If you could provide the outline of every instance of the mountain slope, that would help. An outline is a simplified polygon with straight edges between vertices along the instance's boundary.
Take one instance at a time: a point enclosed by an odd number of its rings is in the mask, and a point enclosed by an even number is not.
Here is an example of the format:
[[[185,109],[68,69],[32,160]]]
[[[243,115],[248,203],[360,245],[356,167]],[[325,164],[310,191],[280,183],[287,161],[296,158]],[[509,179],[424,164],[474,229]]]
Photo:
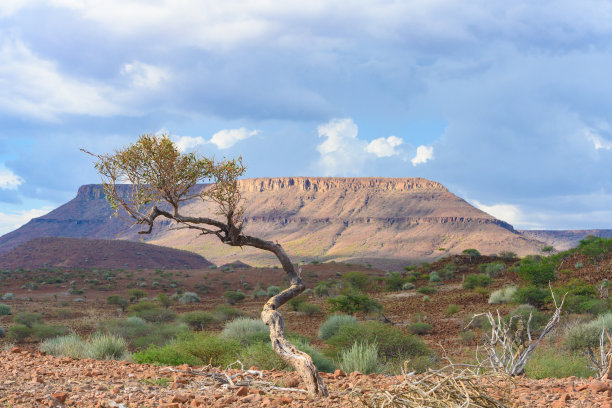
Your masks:
[[[592,229],[590,230],[522,230],[520,231],[524,236],[541,241],[548,245],[552,245],[556,250],[561,251],[576,247],[582,239],[589,235],[606,238],[612,238],[612,229]]]
[[[450,192],[439,183],[421,178],[344,178],[290,177],[284,178],[262,178],[241,180],[240,185],[246,204],[244,232],[280,242],[298,261],[335,259],[339,261],[355,260],[376,262],[398,260],[432,259],[450,253],[458,253],[467,248],[475,248],[485,254],[508,250],[522,254],[538,252],[541,243],[522,236],[509,225],[475,208]],[[144,237],[137,234],[137,228],[129,229],[127,223],[118,218],[109,219],[110,211],[99,185],[82,186],[75,199],[44,216],[34,220],[17,230],[0,238],[0,251],[37,235],[135,239]],[[261,251],[250,248],[233,248],[222,244],[212,236],[200,236],[195,232],[187,230],[171,230],[172,225],[167,222],[154,228],[154,234],[145,237],[148,242],[194,251],[219,264],[239,259],[254,265],[270,264],[274,259]],[[215,214],[215,209],[209,204],[194,200],[185,207],[184,214]],[[121,186],[124,191],[130,186]]]

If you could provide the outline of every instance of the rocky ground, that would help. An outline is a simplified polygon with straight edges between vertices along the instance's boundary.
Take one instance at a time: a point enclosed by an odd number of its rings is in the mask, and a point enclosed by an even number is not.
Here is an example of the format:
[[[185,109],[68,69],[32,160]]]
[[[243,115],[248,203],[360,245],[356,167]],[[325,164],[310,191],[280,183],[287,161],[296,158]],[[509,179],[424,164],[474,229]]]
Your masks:
[[[388,390],[403,382],[405,378],[355,373],[345,374],[339,371],[333,374],[322,374],[330,394],[329,398],[313,397],[298,389],[302,386],[295,372],[263,371],[260,376],[255,372],[249,375],[243,370],[222,371],[214,368],[161,367],[117,361],[78,360],[48,356],[37,352],[23,351],[16,347],[9,351],[0,352],[0,407],[201,407],[362,407],[359,397],[383,390]],[[516,407],[612,407],[612,382],[572,378],[539,380],[518,379],[501,383],[483,380],[484,386],[488,386],[492,397],[497,398],[510,395],[506,405]],[[222,385],[225,373],[233,377],[234,386]],[[250,386],[242,385],[249,376],[252,380]],[[200,372],[195,374],[185,371]]]

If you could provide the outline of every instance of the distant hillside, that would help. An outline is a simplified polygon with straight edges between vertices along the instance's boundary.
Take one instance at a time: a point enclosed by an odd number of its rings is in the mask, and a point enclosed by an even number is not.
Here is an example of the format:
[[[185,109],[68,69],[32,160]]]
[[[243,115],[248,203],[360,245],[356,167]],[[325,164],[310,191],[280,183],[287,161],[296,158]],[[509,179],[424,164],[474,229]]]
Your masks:
[[[200,269],[210,267],[211,263],[201,256],[191,252],[143,243],[120,240],[105,240],[77,238],[51,237],[34,238],[0,255],[0,269],[34,269],[44,267],[84,268],[101,268],[158,269]]]
[[[589,235],[606,238],[612,238],[612,229],[594,229],[592,230],[522,230],[520,231],[524,236],[544,242],[547,245],[552,245],[556,250],[563,251],[577,246],[580,240]]]
[[[240,185],[246,203],[245,232],[281,243],[296,261],[324,260],[355,261],[382,265],[392,261],[427,260],[450,254],[458,253],[467,248],[476,248],[484,254],[490,254],[505,250],[523,254],[539,252],[541,243],[520,234],[510,225],[479,210],[450,192],[440,183],[420,178],[339,178],[296,177],[292,178],[262,178],[241,180]],[[173,230],[168,222],[157,226],[152,235],[137,235],[138,227],[128,228],[129,223],[121,219],[109,218],[111,212],[100,185],[87,185],[80,188],[76,198],[48,214],[33,220],[19,229],[0,238],[0,252],[37,236],[62,236],[96,238],[117,238],[133,240],[144,238],[150,243],[193,251],[218,264],[241,260],[252,265],[272,265],[275,259],[266,253],[252,248],[233,248],[222,244],[213,236],[201,236],[190,230]],[[195,199],[186,206],[183,213],[215,215],[213,206]],[[125,192],[129,189],[128,185],[119,187]]]

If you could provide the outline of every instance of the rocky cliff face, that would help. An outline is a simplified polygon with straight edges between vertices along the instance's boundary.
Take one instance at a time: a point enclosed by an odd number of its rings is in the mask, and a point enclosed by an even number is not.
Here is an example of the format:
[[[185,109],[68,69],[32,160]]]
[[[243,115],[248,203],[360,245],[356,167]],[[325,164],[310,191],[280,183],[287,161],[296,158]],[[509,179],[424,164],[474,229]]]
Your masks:
[[[388,259],[405,261],[411,259],[428,259],[459,252],[467,248],[476,248],[486,254],[510,249],[520,254],[537,252],[541,243],[521,236],[509,225],[475,208],[450,192],[440,183],[420,178],[351,178],[283,177],[247,179],[239,181],[247,207],[244,215],[246,233],[280,242],[293,256],[303,260],[317,259],[366,260]],[[137,228],[130,228],[129,221],[112,216],[101,185],[85,185],[80,188],[75,199],[47,214],[0,238],[0,251],[5,251],[32,238],[43,236],[138,239]],[[241,259],[252,264],[270,264],[273,260],[264,253],[251,249],[236,249],[225,246],[213,237],[202,237],[191,231],[171,229],[172,225],[168,221],[158,224],[152,234],[145,236],[149,242],[197,252],[217,264]],[[184,207],[184,214],[214,216],[215,208],[210,204],[195,200]],[[130,186],[118,186],[126,195],[130,192]]]

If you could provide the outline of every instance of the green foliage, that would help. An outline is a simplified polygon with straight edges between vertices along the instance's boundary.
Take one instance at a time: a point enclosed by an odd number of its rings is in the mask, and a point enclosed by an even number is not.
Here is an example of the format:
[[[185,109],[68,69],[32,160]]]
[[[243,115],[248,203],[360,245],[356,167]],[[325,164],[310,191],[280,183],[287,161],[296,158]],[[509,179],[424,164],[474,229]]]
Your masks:
[[[227,305],[220,305],[211,311],[212,314],[216,321],[221,322],[232,320],[236,318],[244,316],[246,314],[240,310]]]
[[[508,323],[513,316],[518,316],[523,319],[524,324],[526,325],[531,314],[530,330],[536,333],[543,329],[548,321],[548,316],[535,308],[534,306],[525,304],[517,307],[512,311],[505,317],[505,321]],[[512,319],[511,330],[516,330],[519,324],[517,319]]]
[[[23,342],[26,339],[32,334],[32,328],[23,324],[15,324],[9,328],[8,333],[8,337],[12,340],[19,343]]]
[[[429,280],[431,283],[440,282],[441,279],[439,275],[436,271],[432,271],[429,276]]]
[[[534,306],[539,308],[547,302],[549,298],[549,293],[535,286],[529,286],[527,287],[521,287],[517,289],[512,297],[512,301],[516,303],[527,304]]]
[[[270,342],[256,342],[254,343],[242,348],[239,352],[238,360],[239,360],[246,366],[255,366],[262,370],[288,370],[293,368],[290,365],[281,359],[273,350]]]
[[[180,321],[184,322],[191,328],[195,330],[200,330],[202,331],[208,326],[215,322],[215,319],[211,313],[202,311],[193,311],[184,314],[180,316]]]
[[[193,292],[186,292],[179,297],[179,302],[182,304],[198,303],[201,301],[197,294]],[[244,298],[244,294],[242,294],[243,296]]]
[[[338,351],[352,346],[355,342],[359,341],[370,344],[377,343],[380,358],[388,360],[402,358],[406,359],[421,355],[429,355],[431,352],[422,340],[415,336],[406,334],[398,328],[375,321],[369,321],[354,325],[344,325],[339,328],[336,334],[326,341]]]
[[[352,271],[343,274],[341,278],[342,280],[351,287],[359,291],[364,291],[368,289],[370,285],[370,276],[369,276],[363,272],[359,271]]]
[[[518,287],[511,285],[495,291],[490,295],[488,302],[490,304],[510,303],[513,299],[518,288]],[[524,303],[529,303],[527,302],[521,302]]]
[[[22,312],[14,315],[13,321],[18,324],[24,325],[30,328],[38,324],[42,324],[42,314],[38,313],[28,312]]]
[[[500,262],[491,262],[493,263],[483,264],[479,265],[479,269],[483,271],[484,273],[493,278],[497,277],[505,268],[505,264]]]
[[[96,333],[91,336],[87,342],[87,357],[98,360],[118,360],[127,358],[128,354],[126,341],[121,337],[106,333]]]
[[[239,291],[227,290],[223,295],[223,297],[228,304],[233,305],[243,300],[246,296],[242,291],[238,290]]]
[[[84,340],[78,334],[71,334],[69,335],[48,339],[41,343],[40,348],[41,351],[54,356],[65,356],[77,359],[87,358],[88,352],[87,346]]]
[[[385,280],[386,290],[389,291],[398,291],[402,290],[403,285],[407,282],[406,278],[401,275],[400,273],[389,273]]]
[[[434,287],[428,286],[418,287],[417,292],[419,293],[427,295],[432,294],[437,292],[437,291]]]
[[[485,274],[470,274],[466,276],[465,280],[462,285],[464,289],[473,289],[479,287],[486,287],[490,285],[492,281],[491,277]]]
[[[334,362],[330,359],[325,356],[322,352],[317,349],[305,340],[292,338],[291,340],[295,345],[298,349],[310,355],[313,360],[313,362],[319,371],[331,373],[335,370]],[[269,345],[271,343],[265,343]]]
[[[148,322],[155,323],[166,323],[174,321],[177,317],[176,313],[171,310],[157,307],[147,308],[138,312],[131,313],[131,315],[139,317],[143,319]]]
[[[510,261],[518,258],[516,253],[515,253],[511,251],[500,251],[498,256],[502,259],[508,261]]]
[[[551,348],[542,348],[538,347],[525,367],[525,373],[528,378],[536,379],[555,378],[565,378],[573,376],[581,378],[587,378],[595,374],[593,369],[589,368],[589,363],[587,359],[584,355],[560,353],[559,350]]]
[[[594,349],[599,347],[601,334],[604,328],[608,330],[612,333],[612,313],[609,312],[589,322],[575,325],[572,326],[567,329],[564,335],[564,346],[573,352],[580,352],[589,349]],[[607,343],[607,336],[604,335],[604,342]]]
[[[590,235],[581,240],[577,248],[579,252],[589,257],[592,263],[599,267],[599,262],[605,258],[606,254],[612,252],[612,239],[602,238]]]
[[[304,296],[298,296],[289,300],[286,304],[294,311],[298,311],[300,305],[306,301],[306,297]]]
[[[147,297],[147,292],[141,289],[130,289],[128,292],[128,296],[130,297],[130,301],[132,302],[136,300],[139,300],[145,297]]]
[[[411,290],[415,288],[415,286],[414,284],[410,282],[407,282],[402,285],[402,290]]]
[[[101,323],[97,331],[100,333],[107,333],[119,336],[126,340],[131,347],[140,348],[147,347],[151,345],[161,346],[188,332],[188,326],[182,323],[178,324],[148,323],[141,318],[136,316],[132,316],[125,319],[119,319],[106,321]]]
[[[336,314],[328,317],[324,323],[319,327],[318,338],[322,340],[326,340],[330,338],[335,335],[342,326],[349,325],[357,325],[358,323],[357,319],[353,316],[340,314]]]
[[[580,269],[584,267],[584,264],[581,262],[577,262],[574,266],[575,269]]]
[[[160,304],[161,305],[165,308],[169,308],[169,306],[171,306],[173,302],[171,298],[169,298],[166,294],[162,293],[159,293],[157,297],[158,300]]]
[[[226,324],[221,334],[222,338],[234,340],[246,345],[261,341],[261,339],[269,339],[270,328],[259,319],[243,318],[238,318],[231,321]]]
[[[317,314],[321,312],[321,307],[316,304],[315,304],[304,302],[299,305],[298,310],[300,312],[308,316],[313,316],[311,315]]]
[[[351,314],[358,312],[368,313],[375,312],[380,312],[382,309],[382,305],[367,295],[359,292],[350,292],[333,298],[329,298],[328,301],[331,306],[330,310]]]
[[[330,296],[331,283],[328,281],[321,281],[316,284],[314,288],[314,292],[315,296],[320,297],[326,297]]]
[[[32,331],[33,335],[36,339],[40,341],[55,337],[61,336],[67,333],[67,329],[62,326],[39,324],[33,325]]]
[[[5,315],[9,315],[11,314],[11,310],[10,306],[4,304],[0,304],[0,316]]]
[[[475,258],[477,258],[481,255],[479,251],[475,249],[471,248],[461,251],[464,255],[468,255],[470,259],[470,261]]]
[[[281,290],[279,286],[276,286],[272,285],[267,288],[267,293],[268,297],[272,297],[280,293]]]
[[[429,334],[433,330],[433,326],[430,324],[423,322],[417,322],[410,324],[407,328],[410,333],[418,335]]]
[[[461,310],[461,307],[457,305],[451,304],[445,309],[445,313],[448,317],[449,316],[453,315],[457,313]]]
[[[526,282],[532,285],[539,286],[545,286],[557,279],[555,272],[555,264],[549,261],[544,260],[539,257],[525,257],[520,263],[517,270],[518,275]]]
[[[128,300],[121,296],[116,294],[107,297],[106,300],[107,303],[112,305],[116,305],[120,307],[123,312],[129,304]]]
[[[146,300],[132,305],[128,307],[128,312],[136,314],[145,310],[154,309],[158,308],[158,306],[154,303]]]
[[[230,339],[222,338],[213,335],[191,334],[175,341],[162,347],[152,346],[141,352],[133,354],[132,359],[138,363],[145,363],[161,365],[180,365],[184,364],[195,365],[203,365],[210,364],[214,366],[220,365],[225,366],[235,361],[238,357],[241,347],[240,343]]]
[[[364,374],[379,373],[383,370],[378,360],[378,349],[376,343],[371,344],[360,342],[355,342],[350,348],[342,350],[340,353],[339,364],[341,369],[347,373],[360,372]]]

